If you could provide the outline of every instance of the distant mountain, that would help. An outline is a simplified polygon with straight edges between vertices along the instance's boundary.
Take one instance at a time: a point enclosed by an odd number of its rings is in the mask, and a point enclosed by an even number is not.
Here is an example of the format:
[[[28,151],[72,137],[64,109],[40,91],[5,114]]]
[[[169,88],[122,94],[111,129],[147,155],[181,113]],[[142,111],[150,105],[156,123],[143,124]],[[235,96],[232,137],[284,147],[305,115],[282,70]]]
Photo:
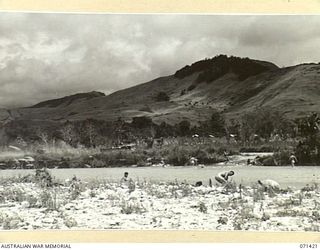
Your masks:
[[[303,116],[310,112],[320,110],[320,64],[304,64],[283,68],[279,68],[273,63],[245,58],[231,57],[221,55],[210,59],[206,59],[184,67],[172,75],[158,78],[152,81],[121,90],[106,96],[102,93],[98,92],[83,93],[52,100],[45,101],[30,107],[10,110],[10,118],[17,121],[21,120],[28,124],[36,124],[40,126],[50,123],[58,123],[66,121],[90,119],[116,121],[119,117],[130,122],[135,116],[147,116],[157,123],[165,122],[173,124],[186,119],[195,124],[209,117],[214,109],[222,111],[227,118],[236,118],[247,112],[263,107],[275,109],[287,117],[292,118]],[[0,114],[1,119],[9,116],[8,110],[2,110]]]

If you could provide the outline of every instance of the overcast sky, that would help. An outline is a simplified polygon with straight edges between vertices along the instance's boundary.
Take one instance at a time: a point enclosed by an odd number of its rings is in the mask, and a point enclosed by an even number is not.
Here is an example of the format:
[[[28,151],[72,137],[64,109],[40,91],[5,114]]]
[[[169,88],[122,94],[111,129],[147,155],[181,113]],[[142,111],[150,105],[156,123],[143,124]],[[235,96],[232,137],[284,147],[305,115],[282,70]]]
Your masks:
[[[320,16],[283,16],[187,15],[117,15],[95,14],[64,14],[4,13],[0,14],[0,107],[8,107],[27,106],[45,100],[76,93],[97,90],[108,94],[117,90],[148,81],[161,76],[173,74],[177,69],[201,59],[221,54],[232,55],[270,61],[281,67],[307,62],[320,62]]]

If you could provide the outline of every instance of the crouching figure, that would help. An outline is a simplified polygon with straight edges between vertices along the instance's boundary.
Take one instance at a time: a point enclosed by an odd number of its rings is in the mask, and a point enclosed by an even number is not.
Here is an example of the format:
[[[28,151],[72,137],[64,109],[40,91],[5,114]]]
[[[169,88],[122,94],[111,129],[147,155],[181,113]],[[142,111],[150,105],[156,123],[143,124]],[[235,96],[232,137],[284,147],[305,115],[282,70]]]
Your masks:
[[[258,180],[258,184],[262,187],[265,192],[271,191],[272,192],[278,193],[280,191],[280,187],[279,183],[275,182],[277,181],[271,180]]]
[[[227,184],[229,180],[229,177],[234,175],[234,171],[226,171],[228,172],[223,172],[219,173],[215,176],[215,180],[219,183],[223,185]]]

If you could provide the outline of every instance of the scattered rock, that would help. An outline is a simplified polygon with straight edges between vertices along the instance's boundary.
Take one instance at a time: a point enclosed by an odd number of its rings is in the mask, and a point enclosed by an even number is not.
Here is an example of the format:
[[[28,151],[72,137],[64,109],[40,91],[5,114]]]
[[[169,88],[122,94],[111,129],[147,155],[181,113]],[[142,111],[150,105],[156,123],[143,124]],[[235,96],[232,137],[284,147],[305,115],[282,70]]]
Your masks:
[[[27,201],[23,201],[21,204],[22,208],[29,208],[30,207],[30,203]]]
[[[54,224],[57,223],[57,219],[53,218],[52,218],[48,217],[50,218],[44,218],[42,221],[42,223],[50,224]]]
[[[299,199],[292,199],[292,201],[291,201],[293,205],[300,205],[301,204],[301,200]]]
[[[218,219],[218,223],[221,224],[226,225],[228,221],[228,218],[226,217],[221,217]]]
[[[77,222],[74,218],[68,217],[64,219],[64,224],[69,228],[77,226],[78,223]]]
[[[264,212],[262,216],[261,220],[264,221],[270,220],[271,216],[269,213],[265,212]]]
[[[74,205],[72,204],[66,204],[64,207],[65,210],[69,210],[74,209]]]
[[[4,226],[4,229],[18,229],[19,227],[19,225],[21,221],[18,219],[12,219],[8,221],[7,221]]]

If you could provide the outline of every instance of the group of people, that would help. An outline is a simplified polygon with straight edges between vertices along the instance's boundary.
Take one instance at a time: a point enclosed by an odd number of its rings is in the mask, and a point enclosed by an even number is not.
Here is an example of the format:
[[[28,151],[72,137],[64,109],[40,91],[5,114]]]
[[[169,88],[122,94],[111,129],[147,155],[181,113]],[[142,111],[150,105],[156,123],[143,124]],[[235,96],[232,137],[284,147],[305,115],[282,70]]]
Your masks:
[[[273,180],[258,180],[258,182],[257,182],[264,190],[265,191],[271,190],[274,191],[280,191],[280,184]],[[229,177],[233,176],[235,173],[235,172],[231,170],[231,171],[222,172],[218,173],[215,177],[215,180],[222,186],[226,186],[230,179]],[[125,172],[123,177],[121,178],[120,183],[121,185],[129,183],[130,180],[132,180],[128,178],[129,174],[128,172]],[[202,186],[202,182],[201,181],[197,181],[199,182],[196,182],[195,186]]]
[[[218,185],[226,186],[230,179],[228,178],[235,174],[235,172],[231,170],[232,171],[227,171],[218,173],[215,177],[215,180],[220,184]],[[280,190],[280,186],[276,181],[270,180],[258,180],[258,184],[267,191],[268,189],[270,190],[271,189],[275,191]],[[125,184],[129,182],[130,180],[128,177],[129,173],[125,172],[123,177],[121,178],[120,183],[121,184]],[[292,153],[289,158],[291,166],[294,167],[297,162],[297,160],[296,156]],[[193,166],[197,164],[197,159],[193,157],[190,160]],[[195,186],[200,186],[202,185],[202,181],[197,181],[199,182],[196,182]],[[212,184],[212,182],[210,178],[210,187]]]
[[[258,180],[258,184],[265,189],[265,191],[272,189],[274,191],[279,191],[280,189],[280,184],[273,180],[262,180],[264,181]],[[222,185],[226,185],[228,183],[229,179],[229,177],[233,176],[235,174],[234,171],[226,171],[228,172],[223,172],[219,173],[215,176],[215,180],[220,184]],[[295,165],[298,161],[296,157],[292,152],[289,158],[291,166],[294,167]],[[248,162],[250,162],[249,159]]]
[[[230,179],[228,178],[235,174],[235,172],[231,170],[231,171],[222,172],[218,173],[215,177],[215,180],[220,184],[218,185],[226,186]],[[280,190],[280,186],[276,181],[270,180],[263,180],[265,181],[258,180],[258,184],[264,188],[265,190],[270,189],[276,190]],[[125,172],[123,177],[121,179],[119,183],[124,184],[128,183],[130,179],[128,177],[129,173]],[[294,167],[297,162],[297,160],[296,156],[292,153],[289,158],[291,166]],[[197,164],[197,159],[193,157],[189,160],[193,165]],[[196,182],[195,186],[200,186],[202,185],[202,181],[197,181],[199,182]],[[210,185],[212,185],[212,182],[210,178]]]
[[[226,172],[222,172],[218,174],[215,178],[218,183],[222,184],[226,184],[228,181],[228,179],[229,177],[234,175],[234,171],[230,171]],[[129,174],[128,172],[124,172],[124,176],[120,179],[120,184],[124,184],[128,182],[130,180],[129,178]],[[198,184],[199,186],[199,183]]]
[[[267,179],[269,180],[258,180],[257,183],[266,191],[271,190],[276,191],[280,191],[280,185],[276,181]],[[228,183],[229,179],[229,177],[234,175],[235,174],[234,171],[228,171],[226,172],[222,172],[215,176],[215,180],[220,184],[222,185],[226,185]]]

